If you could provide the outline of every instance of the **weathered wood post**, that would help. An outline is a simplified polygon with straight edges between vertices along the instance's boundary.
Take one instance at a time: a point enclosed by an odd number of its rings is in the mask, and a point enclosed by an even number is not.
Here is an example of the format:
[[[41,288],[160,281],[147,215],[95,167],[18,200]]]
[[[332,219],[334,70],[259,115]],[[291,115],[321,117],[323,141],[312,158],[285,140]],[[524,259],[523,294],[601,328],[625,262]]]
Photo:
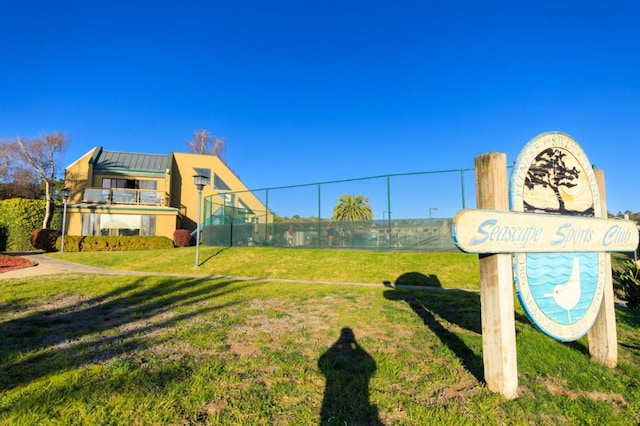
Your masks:
[[[608,251],[604,256],[605,262],[604,268],[605,274],[605,281],[603,299],[597,316],[592,327],[588,333],[589,350],[591,358],[611,368],[616,367],[618,354],[615,309],[611,263],[611,255]],[[607,218],[606,195],[604,173],[602,170],[594,170],[599,189],[601,199],[602,217]]]
[[[483,357],[485,381],[491,391],[500,393],[510,399],[516,398],[518,385],[517,372],[517,359],[515,341],[513,278],[511,254],[480,254],[481,314],[483,345]],[[506,155],[502,153],[489,153],[476,157],[475,161],[477,205],[479,209],[502,211],[509,211]]]

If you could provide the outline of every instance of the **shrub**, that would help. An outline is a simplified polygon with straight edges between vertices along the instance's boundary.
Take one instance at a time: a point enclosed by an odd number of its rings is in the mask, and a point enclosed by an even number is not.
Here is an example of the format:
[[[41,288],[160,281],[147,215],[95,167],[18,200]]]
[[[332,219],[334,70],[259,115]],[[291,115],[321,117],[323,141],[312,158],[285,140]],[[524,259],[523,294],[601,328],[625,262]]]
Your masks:
[[[614,270],[614,277],[622,292],[622,297],[627,303],[627,307],[634,309],[640,309],[640,263],[633,261],[624,261],[617,270]]]
[[[0,240],[0,250],[13,251],[27,251],[32,249],[32,245],[30,241],[30,235],[33,230],[41,228],[44,216],[45,204],[45,200],[31,200],[16,198],[13,199],[0,200],[0,226],[3,230]],[[53,216],[49,228],[57,228],[59,221],[59,213],[58,209],[52,209]]]
[[[144,250],[166,249],[174,247],[172,240],[166,237],[156,236],[152,237],[144,236],[65,236],[65,252],[110,251],[121,251]],[[60,250],[61,238],[57,238],[56,247]]]
[[[43,250],[47,252],[52,252],[56,251],[56,243],[57,239],[60,235],[59,231],[52,229],[45,228],[43,229],[37,229],[31,232],[30,236],[30,240],[32,247],[39,250]]]
[[[173,241],[175,246],[178,247],[186,247],[190,245],[191,238],[191,234],[188,230],[184,229],[176,229],[174,232],[173,237]]]

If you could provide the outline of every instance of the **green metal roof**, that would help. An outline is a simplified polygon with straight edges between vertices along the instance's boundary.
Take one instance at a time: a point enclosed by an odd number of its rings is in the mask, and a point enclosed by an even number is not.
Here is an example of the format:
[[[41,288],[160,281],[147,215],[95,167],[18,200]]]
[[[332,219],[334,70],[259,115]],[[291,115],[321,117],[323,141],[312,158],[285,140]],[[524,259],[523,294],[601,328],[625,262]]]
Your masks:
[[[167,155],[149,154],[100,150],[94,161],[94,169],[107,170],[113,170],[164,173],[168,167],[169,161]]]

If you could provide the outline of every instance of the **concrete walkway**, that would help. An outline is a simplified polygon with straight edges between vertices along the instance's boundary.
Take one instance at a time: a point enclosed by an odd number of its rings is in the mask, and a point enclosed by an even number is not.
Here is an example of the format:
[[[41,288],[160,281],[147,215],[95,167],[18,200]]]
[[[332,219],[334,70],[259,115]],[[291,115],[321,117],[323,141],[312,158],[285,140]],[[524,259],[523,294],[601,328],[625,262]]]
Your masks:
[[[36,263],[37,265],[6,272],[0,274],[0,280],[19,278],[26,278],[39,276],[54,275],[65,273],[82,273],[93,274],[116,275],[158,275],[150,273],[126,271],[114,270],[84,265],[51,258],[40,253],[20,253],[19,256]]]

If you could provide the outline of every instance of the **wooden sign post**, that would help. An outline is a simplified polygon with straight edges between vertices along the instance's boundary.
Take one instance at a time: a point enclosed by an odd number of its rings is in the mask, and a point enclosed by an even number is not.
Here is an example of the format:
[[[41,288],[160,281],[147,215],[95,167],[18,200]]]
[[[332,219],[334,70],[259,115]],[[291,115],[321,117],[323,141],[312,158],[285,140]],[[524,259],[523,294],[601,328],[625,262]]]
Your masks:
[[[617,344],[617,335],[615,315],[615,305],[613,291],[613,286],[611,262],[611,257],[610,253],[605,253],[605,283],[603,299],[600,309],[592,327],[588,333],[589,350],[591,358],[611,368],[615,368],[617,364],[617,357],[618,353]],[[601,196],[602,213],[605,218],[607,214],[604,172],[596,169],[595,173]],[[638,235],[637,231],[632,234]]]
[[[507,398],[512,399],[516,397],[518,384],[517,371],[517,358],[516,354],[513,285],[511,254],[480,254],[481,314],[483,345],[484,375],[487,386],[491,391],[503,394]],[[501,153],[490,153],[475,159],[477,201],[478,209],[508,211],[508,205],[506,155]]]
[[[476,158],[477,209],[463,209],[454,217],[452,231],[453,241],[462,251],[480,254],[481,312],[485,380],[488,388],[509,398],[516,398],[518,385],[513,296],[514,281],[521,306],[535,326],[550,337],[562,341],[574,341],[588,333],[590,354],[593,359],[613,368],[617,363],[617,344],[610,251],[636,251],[639,239],[636,224],[632,221],[607,218],[603,172],[594,170],[577,143],[567,135],[555,131],[538,136],[530,141],[519,155],[509,182],[507,178],[506,155],[501,153],[490,153]]]

